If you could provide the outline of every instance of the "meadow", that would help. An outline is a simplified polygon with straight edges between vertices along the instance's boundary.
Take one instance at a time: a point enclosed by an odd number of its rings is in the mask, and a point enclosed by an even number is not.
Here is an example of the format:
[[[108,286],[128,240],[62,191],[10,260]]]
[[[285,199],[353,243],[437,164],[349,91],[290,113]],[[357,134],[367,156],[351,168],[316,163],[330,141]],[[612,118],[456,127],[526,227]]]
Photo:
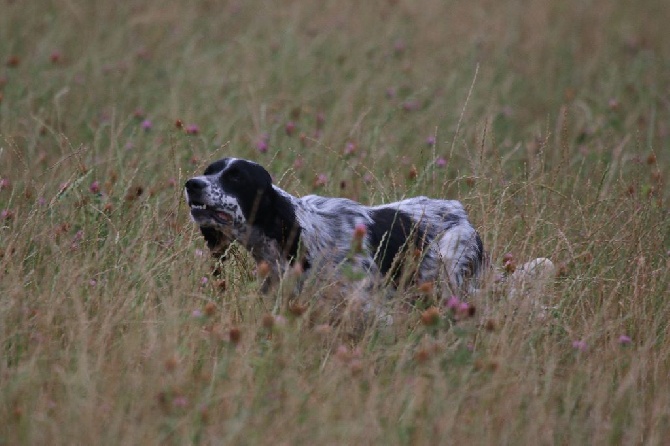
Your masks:
[[[670,10],[666,0],[632,2],[527,0],[241,1],[132,0],[121,2],[70,0],[0,0],[0,419],[0,444],[667,444],[670,434],[670,232],[668,200],[670,167]],[[236,248],[226,264],[216,265],[189,217],[182,190],[184,181],[221,156],[247,157],[265,165],[281,187],[298,196],[311,193],[352,198],[370,205],[419,194],[462,200],[496,268],[508,253],[517,264],[536,257],[550,257],[558,270],[548,287],[509,296],[488,279],[469,301],[477,312],[463,318],[430,298],[410,303],[411,289],[385,304],[395,316],[392,326],[371,323],[355,335],[312,310],[321,290],[313,286],[297,305],[284,290],[262,295],[250,256]]]

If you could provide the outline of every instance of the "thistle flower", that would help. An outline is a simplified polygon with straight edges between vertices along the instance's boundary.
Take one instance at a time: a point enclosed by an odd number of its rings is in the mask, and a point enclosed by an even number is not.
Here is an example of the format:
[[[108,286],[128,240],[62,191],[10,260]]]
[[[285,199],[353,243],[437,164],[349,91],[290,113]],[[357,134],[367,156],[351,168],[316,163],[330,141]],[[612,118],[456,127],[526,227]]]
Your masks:
[[[152,129],[153,125],[151,120],[147,119],[145,119],[141,124],[141,128],[146,132],[150,131]]]
[[[618,339],[618,343],[621,345],[627,345],[631,343],[632,341],[631,337],[630,337],[627,335],[620,335]]]
[[[402,39],[396,39],[393,45],[394,52],[396,55],[400,55],[405,52],[406,48],[406,42]]]
[[[328,178],[326,174],[322,173],[321,173],[316,176],[316,177],[314,181],[314,186],[317,187],[321,187],[326,185],[328,181]]]
[[[451,295],[453,296],[449,297],[445,303],[445,306],[449,309],[453,311],[456,311],[459,307],[461,303],[461,302],[458,298],[458,297]]]
[[[269,137],[267,134],[263,134],[259,139],[256,144],[256,149],[261,153],[265,153],[268,151],[269,145]]]
[[[321,129],[323,126],[325,122],[325,114],[321,111],[317,113],[316,118],[316,125],[317,129]]]
[[[407,112],[411,112],[419,110],[421,106],[421,103],[417,100],[410,100],[403,102],[402,107],[403,111]]]
[[[289,136],[290,137],[294,135],[295,132],[297,127],[295,122],[294,121],[290,121],[285,124],[285,131],[288,137]]]
[[[345,145],[344,150],[344,154],[348,156],[353,154],[356,152],[357,148],[356,144],[352,142],[347,142]]]

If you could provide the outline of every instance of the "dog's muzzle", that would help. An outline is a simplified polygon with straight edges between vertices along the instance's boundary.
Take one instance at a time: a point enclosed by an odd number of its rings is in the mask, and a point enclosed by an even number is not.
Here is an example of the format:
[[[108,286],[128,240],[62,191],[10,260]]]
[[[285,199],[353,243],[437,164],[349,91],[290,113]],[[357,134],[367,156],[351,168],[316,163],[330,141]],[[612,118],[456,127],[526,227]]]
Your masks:
[[[231,223],[233,219],[231,215],[216,207],[208,203],[204,193],[208,186],[206,182],[196,178],[188,180],[185,184],[185,190],[188,204],[190,208],[190,213],[197,224],[205,224],[212,220],[223,225],[227,225]]]

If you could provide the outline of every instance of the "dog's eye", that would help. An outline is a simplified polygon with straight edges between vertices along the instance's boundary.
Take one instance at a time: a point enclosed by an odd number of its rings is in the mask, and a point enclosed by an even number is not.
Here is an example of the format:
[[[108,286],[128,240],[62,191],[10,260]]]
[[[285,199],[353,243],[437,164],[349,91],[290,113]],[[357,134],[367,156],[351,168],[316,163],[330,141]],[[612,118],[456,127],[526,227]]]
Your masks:
[[[225,174],[226,179],[227,179],[231,181],[239,181],[241,178],[240,171],[236,169],[232,169],[228,171]]]

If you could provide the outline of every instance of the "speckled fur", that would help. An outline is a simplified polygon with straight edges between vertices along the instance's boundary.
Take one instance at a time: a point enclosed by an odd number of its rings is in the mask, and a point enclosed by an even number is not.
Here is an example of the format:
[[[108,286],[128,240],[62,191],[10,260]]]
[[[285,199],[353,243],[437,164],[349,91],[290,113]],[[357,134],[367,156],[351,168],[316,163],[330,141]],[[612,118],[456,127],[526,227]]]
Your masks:
[[[195,177],[186,182],[185,195],[191,209],[192,218],[201,228],[210,248],[215,255],[221,255],[232,241],[237,241],[249,250],[257,262],[265,261],[272,267],[272,277],[279,278],[293,262],[302,262],[305,268],[320,271],[323,266],[340,266],[350,261],[372,278],[376,278],[388,273],[389,258],[386,264],[381,263],[382,250],[389,249],[391,253],[408,254],[406,248],[412,245],[420,251],[413,279],[417,282],[439,281],[453,292],[463,288],[470,278],[476,278],[482,269],[483,251],[481,240],[469,221],[461,203],[454,200],[433,199],[422,196],[377,206],[366,206],[345,198],[332,198],[313,195],[298,198],[272,184],[269,173],[258,164],[243,159],[227,158],[211,164],[202,176]],[[355,227],[361,224],[367,228],[361,251],[352,255],[352,246]],[[213,212],[225,211],[227,218],[214,218]],[[411,221],[411,228],[400,227],[404,221]]]

